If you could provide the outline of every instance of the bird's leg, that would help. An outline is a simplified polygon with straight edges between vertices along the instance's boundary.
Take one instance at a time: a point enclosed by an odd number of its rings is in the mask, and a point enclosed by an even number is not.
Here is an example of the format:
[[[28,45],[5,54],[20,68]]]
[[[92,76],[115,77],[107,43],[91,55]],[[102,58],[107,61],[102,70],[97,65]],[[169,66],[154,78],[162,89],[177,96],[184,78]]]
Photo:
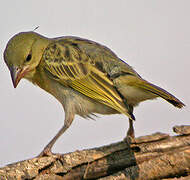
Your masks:
[[[125,141],[129,144],[133,143],[135,138],[135,134],[133,124],[133,120],[131,119],[129,119],[129,128],[127,132],[127,136],[124,138],[124,142]]]
[[[53,146],[57,140],[68,128],[67,124],[66,126],[65,124],[58,132],[50,142],[48,143],[40,154],[39,156],[50,156],[54,154],[52,153],[51,150]]]
[[[127,134],[127,136],[131,137],[133,140],[135,138],[135,134],[134,130],[133,121],[132,119],[129,119],[129,128]]]
[[[134,120],[129,118],[129,127],[127,133],[127,135],[124,139],[124,141],[128,141],[126,142],[131,143],[134,141],[135,137],[135,135],[133,123]],[[133,112],[133,107],[131,106],[129,106],[129,110],[132,115]]]
[[[51,150],[53,146],[57,140],[70,126],[74,118],[75,117],[68,117],[70,118],[65,118],[65,122],[63,127],[62,127],[51,141],[47,144],[43,150],[39,155],[40,157],[45,156],[49,156],[53,155],[53,154]]]

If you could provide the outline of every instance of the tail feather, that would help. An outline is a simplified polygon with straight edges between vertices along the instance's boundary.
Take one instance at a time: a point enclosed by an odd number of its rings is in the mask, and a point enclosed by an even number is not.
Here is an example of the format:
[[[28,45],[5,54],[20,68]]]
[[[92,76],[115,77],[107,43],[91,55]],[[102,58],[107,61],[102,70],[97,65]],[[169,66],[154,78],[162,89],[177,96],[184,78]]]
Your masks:
[[[144,80],[143,81],[139,81],[139,83],[137,83],[139,87],[154,94],[155,94],[164,99],[173,105],[178,108],[181,108],[186,105],[178,99],[173,95],[165,90],[159,87]]]
[[[181,108],[186,105],[178,99],[173,95],[165,90],[145,80],[140,77],[135,76],[131,75],[127,75],[125,76],[121,76],[117,77],[114,81],[115,85],[123,96],[128,100],[134,105],[138,104],[140,102],[145,100],[152,99],[158,96],[164,99],[168,102],[174,106],[178,108]],[[143,94],[142,92],[146,92],[151,96],[146,96],[146,93]],[[133,89],[128,88],[128,87],[132,87]],[[127,88],[123,88],[122,90],[122,86]],[[150,95],[151,92],[153,96]],[[144,97],[144,98],[142,97],[143,95]],[[136,92],[135,90],[136,88]]]

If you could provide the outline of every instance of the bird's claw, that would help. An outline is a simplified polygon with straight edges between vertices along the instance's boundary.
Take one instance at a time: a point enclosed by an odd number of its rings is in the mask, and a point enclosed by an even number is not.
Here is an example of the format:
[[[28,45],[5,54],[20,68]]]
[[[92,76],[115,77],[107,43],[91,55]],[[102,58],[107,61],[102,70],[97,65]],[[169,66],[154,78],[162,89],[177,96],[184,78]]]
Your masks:
[[[62,155],[58,153],[52,153],[51,149],[49,148],[44,148],[44,150],[36,157],[52,157],[56,159],[62,160]]]
[[[53,154],[49,148],[45,148],[38,156],[39,157],[52,156],[54,155],[54,152]]]
[[[135,143],[135,137],[130,136],[126,136],[123,140],[125,140],[123,141],[130,145],[131,144]]]

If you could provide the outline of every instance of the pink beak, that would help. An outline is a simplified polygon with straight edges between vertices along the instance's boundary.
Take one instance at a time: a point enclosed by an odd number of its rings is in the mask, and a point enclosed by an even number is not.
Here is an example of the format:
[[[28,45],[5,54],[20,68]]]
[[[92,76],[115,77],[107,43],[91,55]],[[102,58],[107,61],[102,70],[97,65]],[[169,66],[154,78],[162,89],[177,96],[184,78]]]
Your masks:
[[[12,80],[12,82],[15,89],[20,81],[28,71],[27,72],[27,68],[21,69],[17,67],[14,67],[14,66],[10,68],[10,72]]]

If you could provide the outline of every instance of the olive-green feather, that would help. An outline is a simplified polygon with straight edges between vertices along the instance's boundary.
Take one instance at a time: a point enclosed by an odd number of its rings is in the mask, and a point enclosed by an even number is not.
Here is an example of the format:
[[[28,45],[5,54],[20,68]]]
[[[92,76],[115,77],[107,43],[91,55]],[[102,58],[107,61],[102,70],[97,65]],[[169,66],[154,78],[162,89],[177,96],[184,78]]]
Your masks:
[[[178,99],[174,96],[165,90],[151,83],[147,82],[147,81],[140,78],[138,78],[134,76],[128,76],[128,78],[126,78],[126,82],[128,86],[130,86],[134,87],[139,88],[152,93],[158,96],[159,97],[161,97],[176,107],[181,108],[186,105],[183,104],[185,103],[183,103]]]
[[[122,113],[126,114],[129,118],[133,119],[129,113],[127,107],[113,85],[113,82],[108,78],[107,74],[99,70],[92,59],[82,51],[71,44],[60,44],[58,41],[49,45],[45,51],[44,56],[45,63],[45,67],[56,79],[58,81],[64,85],[72,88],[88,97],[89,97],[114,109]]]

